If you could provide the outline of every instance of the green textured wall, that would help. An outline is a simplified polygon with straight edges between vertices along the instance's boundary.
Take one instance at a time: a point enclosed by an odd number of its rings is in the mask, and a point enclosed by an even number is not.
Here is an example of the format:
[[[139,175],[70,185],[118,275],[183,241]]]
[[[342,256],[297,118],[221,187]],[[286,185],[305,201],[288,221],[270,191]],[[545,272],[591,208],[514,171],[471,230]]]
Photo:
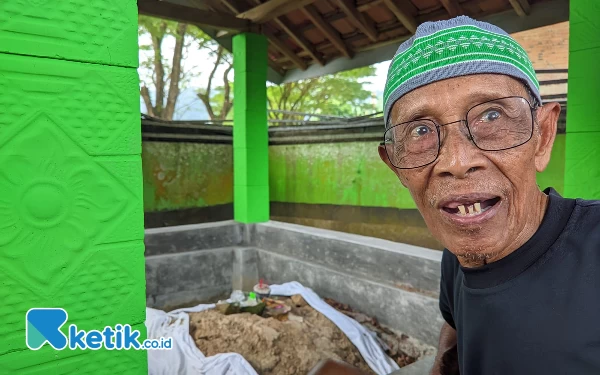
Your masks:
[[[408,190],[401,185],[397,178],[378,157],[376,142],[354,142],[352,143],[331,143],[273,146],[269,148],[271,201],[295,203],[347,205],[406,208],[416,208]],[[564,168],[564,150],[565,144],[564,135],[558,135],[552,155],[551,162],[546,171],[538,175],[538,182],[541,188],[552,186],[562,193]]]
[[[0,231],[0,374],[147,374],[147,357],[145,351],[71,350],[56,351],[47,345],[36,351],[27,349],[25,338],[25,314],[32,307],[61,307],[67,310],[69,319],[63,330],[74,322],[81,329],[99,329],[125,322],[145,333],[145,283],[143,215],[138,79],[137,72],[137,9],[135,0],[48,0],[44,1],[2,0],[0,4],[0,153],[0,210],[2,214]]]
[[[565,195],[574,198],[600,199],[600,121],[596,120],[600,117],[600,107],[598,103],[600,96],[600,70],[597,65],[600,60],[600,2],[596,0],[572,0],[570,5],[569,64],[567,129],[565,163]]]
[[[149,212],[164,210],[173,210],[185,208],[214,206],[233,202],[233,149],[231,145],[208,144],[195,143],[143,142],[142,149],[144,192],[144,211]]]

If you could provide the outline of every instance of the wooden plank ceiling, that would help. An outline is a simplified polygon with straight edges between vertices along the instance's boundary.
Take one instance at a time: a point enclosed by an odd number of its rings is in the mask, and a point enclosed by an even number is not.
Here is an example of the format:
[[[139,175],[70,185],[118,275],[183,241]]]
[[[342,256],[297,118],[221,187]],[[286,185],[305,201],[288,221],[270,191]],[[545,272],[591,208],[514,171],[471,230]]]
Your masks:
[[[140,13],[192,23],[204,28],[219,30],[219,36],[246,31],[260,32],[267,36],[269,43],[269,66],[281,74],[293,69],[305,70],[312,64],[323,65],[339,57],[351,58],[357,53],[392,44],[398,44],[411,36],[421,22],[446,19],[459,15],[466,15],[477,18],[508,11],[514,12],[520,17],[527,17],[533,4],[545,1],[543,0],[163,0],[139,0],[138,5]]]

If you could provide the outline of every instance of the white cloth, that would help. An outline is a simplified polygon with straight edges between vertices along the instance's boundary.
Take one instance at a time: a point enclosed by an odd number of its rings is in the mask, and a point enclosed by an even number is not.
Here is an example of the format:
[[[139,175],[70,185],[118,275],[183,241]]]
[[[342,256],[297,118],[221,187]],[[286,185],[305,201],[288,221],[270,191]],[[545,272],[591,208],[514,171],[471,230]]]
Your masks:
[[[195,344],[189,333],[189,312],[198,312],[209,309],[214,308],[214,303],[187,308],[178,309],[169,313],[151,308],[146,309],[146,324],[149,338],[172,337],[173,341],[171,350],[148,350],[149,375],[195,374],[210,375],[258,375],[251,366],[241,355],[234,353],[220,354],[209,357],[204,356]],[[387,356],[376,340],[376,335],[365,328],[359,323],[336,310],[321,299],[316,293],[297,282],[290,282],[280,285],[271,285],[271,294],[285,296],[300,294],[309,305],[332,321],[349,339],[357,348],[371,369],[379,375],[388,374],[399,368],[395,362]]]
[[[280,285],[271,285],[271,295],[279,295],[288,296],[300,294],[309,305],[332,321],[349,339],[357,348],[371,369],[379,375],[386,375],[400,368],[397,363],[387,356],[375,338],[375,334],[368,330],[355,320],[341,313],[321,299],[315,292],[297,282],[290,282]]]
[[[146,325],[149,339],[157,339],[161,337],[172,337],[172,350],[148,350],[148,375],[173,375],[178,374],[183,375],[190,374],[213,375],[258,375],[252,367],[240,354],[234,353],[219,354],[209,357],[204,356],[202,352],[198,349],[189,333],[189,316],[187,312],[198,312],[215,307],[211,305],[200,305],[186,309],[179,309],[169,313],[151,308],[146,308]]]

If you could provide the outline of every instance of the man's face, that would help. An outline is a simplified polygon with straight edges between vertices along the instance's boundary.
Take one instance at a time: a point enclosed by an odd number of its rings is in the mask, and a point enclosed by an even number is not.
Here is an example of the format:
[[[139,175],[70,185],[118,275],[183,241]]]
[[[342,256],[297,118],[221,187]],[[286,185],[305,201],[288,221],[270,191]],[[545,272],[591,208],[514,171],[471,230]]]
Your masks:
[[[545,208],[545,197],[536,185],[536,172],[541,171],[547,166],[554,138],[560,106],[554,102],[539,108],[534,115],[537,119],[531,140],[515,148],[499,151],[482,151],[469,140],[469,134],[464,122],[440,127],[441,148],[438,158],[431,164],[416,169],[398,169],[391,165],[384,148],[380,146],[379,152],[382,159],[396,173],[403,185],[408,188],[432,234],[445,246],[458,257],[463,265],[479,265],[495,259],[523,244],[537,229]],[[531,100],[524,85],[511,77],[501,75],[487,74],[453,78],[433,83],[409,92],[394,104],[390,116],[392,125],[417,119],[430,119],[439,125],[464,119],[468,110],[479,103],[509,96],[519,96]],[[480,208],[473,214],[468,215],[470,206]],[[466,209],[467,216],[461,212],[462,208]]]

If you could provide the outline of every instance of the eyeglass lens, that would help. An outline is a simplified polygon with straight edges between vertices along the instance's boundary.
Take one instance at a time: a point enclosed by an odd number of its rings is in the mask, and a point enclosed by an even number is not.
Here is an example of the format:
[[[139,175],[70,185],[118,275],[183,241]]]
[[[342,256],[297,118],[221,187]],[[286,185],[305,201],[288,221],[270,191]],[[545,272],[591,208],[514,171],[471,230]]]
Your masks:
[[[466,114],[467,126],[474,144],[482,150],[491,151],[503,150],[515,147],[525,143],[531,138],[533,126],[532,114],[530,105],[524,98],[516,97],[508,97],[482,103],[471,108]],[[432,120],[424,119],[407,122],[393,126],[385,132],[384,139],[386,151],[391,162],[396,168],[415,168],[432,163],[437,158],[440,147],[440,128]]]

